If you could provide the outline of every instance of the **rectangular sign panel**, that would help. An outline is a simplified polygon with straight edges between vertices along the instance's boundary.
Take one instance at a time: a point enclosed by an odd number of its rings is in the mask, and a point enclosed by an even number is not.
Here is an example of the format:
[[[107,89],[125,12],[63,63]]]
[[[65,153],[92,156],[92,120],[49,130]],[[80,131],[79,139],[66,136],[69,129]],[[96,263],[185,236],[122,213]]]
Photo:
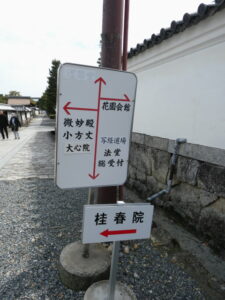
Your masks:
[[[121,185],[126,181],[127,175],[128,162],[130,142],[130,137],[132,128],[135,98],[137,81],[136,76],[132,73],[73,64],[64,64],[59,68],[58,81],[57,112],[57,134],[56,167],[56,184],[61,188],[71,188],[116,185]]]
[[[83,232],[82,243],[97,243],[115,241],[128,240],[141,239],[145,239],[150,237],[153,213],[153,206],[148,204],[128,204],[120,205],[116,204],[96,205],[84,205],[83,218]]]

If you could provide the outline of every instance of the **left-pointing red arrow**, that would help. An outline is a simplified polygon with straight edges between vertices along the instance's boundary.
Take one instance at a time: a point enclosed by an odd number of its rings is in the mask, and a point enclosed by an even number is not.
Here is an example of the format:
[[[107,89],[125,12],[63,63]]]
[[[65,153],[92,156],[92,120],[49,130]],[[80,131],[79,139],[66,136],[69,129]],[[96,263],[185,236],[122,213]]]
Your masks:
[[[137,232],[137,230],[135,229],[119,230],[111,231],[107,229],[107,230],[104,231],[99,234],[102,235],[106,237],[108,237],[110,235],[114,235],[129,234],[133,234]]]
[[[71,102],[67,102],[63,107],[63,108],[67,115],[70,115],[70,111],[68,110],[75,110],[90,111],[97,111],[97,109],[89,108],[73,107],[69,107],[69,106]]]
[[[63,108],[66,113],[66,114],[70,115],[69,109],[71,109],[69,106],[69,104],[72,102],[67,102],[64,106]]]

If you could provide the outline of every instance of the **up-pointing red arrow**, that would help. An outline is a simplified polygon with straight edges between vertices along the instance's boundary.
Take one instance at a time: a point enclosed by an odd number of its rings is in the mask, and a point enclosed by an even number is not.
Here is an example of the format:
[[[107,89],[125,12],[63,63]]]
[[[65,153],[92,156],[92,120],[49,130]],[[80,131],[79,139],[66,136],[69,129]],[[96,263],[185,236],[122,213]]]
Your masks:
[[[107,229],[107,230],[104,231],[98,234],[105,236],[106,237],[108,237],[110,235],[114,235],[129,234],[133,234],[137,232],[137,230],[136,229],[120,230],[111,231]]]
[[[94,83],[101,82],[99,83],[104,83],[106,86],[106,84],[105,80],[101,77],[100,77],[94,81],[96,82]]]
[[[98,135],[99,125],[99,120],[100,102],[100,98],[102,86],[102,83],[106,85],[106,84],[105,80],[101,77],[100,77],[94,81],[96,82],[94,83],[98,83],[99,81],[98,98],[98,108],[96,109],[97,113],[96,124],[96,133],[95,142],[94,157],[93,168],[93,172],[92,174],[88,174],[91,179],[95,180],[99,175],[99,174],[100,173],[96,174],[96,170],[97,152]]]

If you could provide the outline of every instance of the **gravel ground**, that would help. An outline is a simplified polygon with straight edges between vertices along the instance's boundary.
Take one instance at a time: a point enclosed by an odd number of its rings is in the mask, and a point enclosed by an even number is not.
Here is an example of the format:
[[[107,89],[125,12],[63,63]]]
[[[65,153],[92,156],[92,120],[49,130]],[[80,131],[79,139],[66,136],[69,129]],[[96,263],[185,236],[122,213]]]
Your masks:
[[[87,190],[81,189],[70,191],[63,191],[55,187],[53,180],[32,178],[9,181],[0,181],[0,296],[0,300],[23,299],[83,299],[84,292],[75,292],[65,288],[59,280],[57,267],[60,254],[64,246],[79,239],[82,219],[82,206],[87,200]],[[161,300],[168,299],[205,299],[195,281],[180,268],[161,255],[157,250],[152,248],[150,240],[132,241],[129,253],[121,251],[118,275],[119,280],[129,285],[135,293],[138,300],[157,299]]]

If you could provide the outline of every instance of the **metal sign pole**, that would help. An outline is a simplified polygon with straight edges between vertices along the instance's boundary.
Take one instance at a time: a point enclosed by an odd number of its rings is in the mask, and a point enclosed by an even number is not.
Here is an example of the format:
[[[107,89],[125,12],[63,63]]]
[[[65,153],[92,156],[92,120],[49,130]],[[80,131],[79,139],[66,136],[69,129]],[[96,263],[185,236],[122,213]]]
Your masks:
[[[112,255],[111,266],[109,282],[109,300],[114,300],[115,293],[116,279],[117,272],[118,266],[119,253],[120,245],[120,241],[116,241],[114,242],[113,243],[113,250]]]
[[[85,244],[83,247],[83,252],[82,256],[85,258],[89,258],[89,244]],[[93,200],[94,193],[93,192],[91,188],[89,188],[88,195],[88,203],[86,204],[91,204],[91,200]]]

